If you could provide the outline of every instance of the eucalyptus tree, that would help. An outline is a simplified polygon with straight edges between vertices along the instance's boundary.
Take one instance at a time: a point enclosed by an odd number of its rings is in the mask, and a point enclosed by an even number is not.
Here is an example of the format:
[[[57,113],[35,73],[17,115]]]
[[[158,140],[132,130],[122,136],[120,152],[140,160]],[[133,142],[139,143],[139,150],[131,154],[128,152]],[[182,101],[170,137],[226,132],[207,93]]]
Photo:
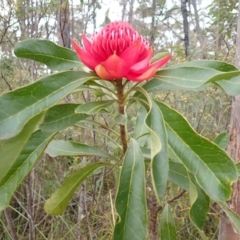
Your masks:
[[[229,154],[239,167],[240,161],[240,157],[239,153],[240,149],[240,111],[239,113],[240,105],[240,95],[236,95],[232,100],[231,115],[230,130],[229,134],[230,136],[230,140],[227,149],[228,154]],[[233,224],[225,213],[222,213],[221,218],[219,230],[219,240],[227,240],[229,239],[234,240],[238,240],[240,237],[240,232],[236,230],[235,226]],[[240,178],[238,181],[233,184],[233,193],[230,201],[229,202],[230,209],[234,210],[234,213],[240,215]],[[238,11],[237,32],[236,41],[236,45],[235,64],[238,69],[240,68],[240,2],[239,0]]]

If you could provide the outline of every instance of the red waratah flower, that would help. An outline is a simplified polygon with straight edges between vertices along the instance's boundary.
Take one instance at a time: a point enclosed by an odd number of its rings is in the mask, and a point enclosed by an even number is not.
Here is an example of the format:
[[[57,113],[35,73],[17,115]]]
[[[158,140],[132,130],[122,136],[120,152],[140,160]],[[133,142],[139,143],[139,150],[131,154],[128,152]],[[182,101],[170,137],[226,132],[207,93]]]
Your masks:
[[[142,81],[147,80],[153,77],[158,69],[166,64],[171,58],[170,54],[155,62],[150,64],[153,55],[153,51],[151,47],[149,47],[149,42],[139,35],[135,29],[128,23],[121,21],[118,21],[107,24],[100,32],[95,32],[89,40],[84,34],[82,37],[84,48],[80,47],[73,39],[72,44],[80,59],[86,66],[97,73],[100,78],[108,80],[119,80],[123,78],[134,81]]]

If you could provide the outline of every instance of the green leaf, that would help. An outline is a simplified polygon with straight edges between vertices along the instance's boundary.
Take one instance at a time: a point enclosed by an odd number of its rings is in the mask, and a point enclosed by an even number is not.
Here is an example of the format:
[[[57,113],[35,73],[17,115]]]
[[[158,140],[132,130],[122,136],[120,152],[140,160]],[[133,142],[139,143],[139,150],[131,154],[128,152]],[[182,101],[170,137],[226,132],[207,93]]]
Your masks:
[[[114,117],[114,121],[119,124],[124,125],[126,124],[127,120],[127,115],[122,114],[118,114],[118,115]]]
[[[143,155],[145,159],[145,161],[146,163],[146,159],[147,160],[150,160],[151,158],[151,149],[150,148],[142,147],[141,146],[141,150]],[[150,162],[148,161],[147,162]]]
[[[152,180],[154,189],[159,202],[164,199],[165,192],[167,185],[169,167],[168,162],[168,144],[167,135],[166,131],[165,124],[162,114],[155,102],[152,102],[152,105],[146,118],[146,124],[152,132],[150,136],[151,136],[151,143],[152,159],[151,164]],[[155,139],[157,137],[160,139],[157,142]],[[157,136],[153,136],[153,133],[156,134]],[[158,144],[160,140],[160,145]],[[158,149],[161,149],[160,152]],[[154,150],[152,149],[156,149],[156,151]]]
[[[137,118],[134,130],[134,138],[138,140],[139,146],[144,146],[145,144],[148,145],[149,139],[149,131],[145,124],[145,120],[147,113],[146,109],[144,107],[140,107],[140,109],[138,111]]]
[[[224,132],[220,133],[213,141],[215,143],[221,148],[225,150],[227,148],[229,141],[229,137],[228,133]]]
[[[144,102],[148,101],[147,107],[146,104],[140,101],[141,104],[148,109],[147,116],[145,120],[145,123],[148,128],[151,141],[150,147],[151,149],[151,173],[154,190],[156,194],[159,203],[163,200],[167,184],[169,167],[168,164],[168,150],[167,137],[164,120],[162,116],[161,112],[156,104],[150,97],[148,93],[142,88],[138,87],[136,90],[144,96],[145,98]]]
[[[161,112],[156,104],[150,97],[148,93],[142,88],[138,87],[136,90],[144,96],[145,98],[143,102],[141,100],[140,102],[148,111],[147,116],[145,120],[145,124],[148,128],[151,141],[150,145],[151,151],[151,173],[154,191],[155,191],[159,203],[163,200],[167,184],[169,167],[168,164],[168,150],[167,137],[164,120],[162,116]],[[146,103],[145,105],[146,100],[148,103],[146,107]]]
[[[236,168],[237,168],[238,176],[240,176],[240,162],[239,162],[235,164]]]
[[[32,117],[42,111],[48,109],[68,94],[74,89],[85,82],[92,77],[92,75],[84,72],[72,71],[68,71],[48,76],[41,79],[28,86],[14,90],[5,94],[0,97],[0,140],[10,138],[18,134],[22,129],[25,123]]]
[[[204,224],[206,219],[210,204],[210,200],[208,196],[206,194],[198,185],[195,181],[191,182],[190,180],[190,199],[191,205],[190,214],[190,218],[191,220],[198,229],[200,231]]]
[[[240,233],[240,216],[230,209],[226,203],[224,202],[218,202],[218,204],[224,211],[232,223],[235,229]]]
[[[183,164],[175,162],[170,161],[169,164],[169,180],[190,193],[190,199],[191,203],[190,216],[191,221],[193,222],[202,238],[202,239],[206,239],[206,237],[201,229],[204,223],[209,208],[210,200],[208,196],[205,193],[198,185],[195,180],[194,180],[195,185],[191,182],[195,178],[189,174],[183,165]]]
[[[0,185],[3,185],[7,180],[11,174],[8,173],[12,171],[12,168],[16,162],[21,152],[28,141],[32,134],[32,133],[41,119],[43,115],[44,114],[39,114],[33,118],[28,121],[25,125],[22,130],[18,135],[13,138],[0,142],[0,157],[1,155],[0,162]]]
[[[209,207],[209,202],[210,202],[209,198],[208,198],[205,193],[205,197],[202,195],[204,194],[197,184],[196,185],[196,181],[194,181],[195,185],[194,185],[192,181],[190,179],[190,190],[189,192],[191,205],[190,214],[190,218],[192,222],[198,231],[200,235],[202,240],[208,240],[204,233],[201,229],[204,223]],[[198,194],[198,193],[200,193],[200,199]],[[192,180],[194,180],[194,176],[193,178],[192,176]],[[202,204],[203,204],[203,206],[199,205]],[[198,212],[198,211],[202,211],[203,212]],[[201,199],[203,200],[201,203]]]
[[[54,140],[50,142],[45,151],[47,154],[53,157],[60,156],[74,156],[79,155],[90,156],[94,156],[103,157],[115,160],[117,160],[115,157],[105,152],[94,147],[93,147],[83,144],[75,142],[60,140]]]
[[[158,72],[152,80],[143,85],[143,88],[148,92],[153,92],[161,90],[171,90],[175,89],[180,90],[187,90],[194,91],[198,90],[214,76],[222,72],[220,72],[214,69],[210,69],[197,67],[181,67],[177,68],[173,68],[161,70]]]
[[[7,207],[10,201],[11,197],[18,186],[23,180],[33,167],[41,155],[50,139],[53,137],[54,133],[44,133],[39,130],[34,132],[26,144],[21,152],[15,160],[11,167],[5,176],[0,183],[0,211]],[[4,160],[2,157],[0,161],[2,166]],[[7,155],[11,155],[10,151]],[[21,142],[24,139],[20,138]]]
[[[189,191],[189,175],[186,169],[183,165],[183,164],[175,162],[169,161],[169,180],[174,183],[178,186],[186,190],[187,191]]]
[[[47,132],[54,132],[61,131],[65,129],[70,126],[71,126],[80,121],[85,119],[89,116],[85,114],[77,114],[75,113],[75,109],[80,105],[78,104],[73,104],[69,103],[71,104],[64,104],[56,105],[47,110],[46,114],[45,115],[43,123],[40,126],[41,130]]]
[[[216,76],[209,80],[209,81],[214,83],[222,88],[227,94],[231,96],[235,96],[239,94],[240,94],[240,72],[238,71],[234,71],[236,72],[224,73],[220,74]]]
[[[45,203],[44,208],[47,213],[53,215],[57,215],[62,214],[65,210],[68,204],[74,193],[81,183],[97,168],[105,166],[110,165],[109,163],[100,162],[96,162],[96,163],[89,164],[86,166],[74,172],[68,177],[67,178],[63,183],[54,193]]]
[[[213,200],[222,201],[230,199],[232,190],[231,187],[232,183],[237,180],[237,173],[236,168],[231,158],[221,149],[218,146],[199,135],[194,131],[186,120],[177,112],[159,101],[157,103],[162,112],[166,123],[169,142],[170,146],[182,162],[188,171],[192,173],[201,187]]]
[[[98,101],[94,102],[94,101],[83,104],[76,108],[76,113],[95,114],[101,111],[106,109],[107,108],[116,101],[112,100],[107,100],[105,101]]]
[[[171,145],[168,145],[168,149],[169,159],[175,162],[180,163],[181,163],[181,161],[174,151],[170,146]]]
[[[163,9],[161,11],[166,8],[163,7],[165,7],[166,1],[167,0],[161,0],[157,2],[157,6],[161,8],[159,9]],[[162,11],[161,14],[162,16]],[[165,13],[164,14],[165,16]]]
[[[226,63],[218,61],[195,61],[191,62],[183,63],[182,64],[171,66],[162,70],[158,71],[155,78],[143,85],[143,88],[148,92],[152,92],[162,90],[174,90],[172,89],[182,90],[199,91],[204,89],[209,86],[207,85],[214,84],[221,87],[227,94],[235,96],[235,95],[240,94],[240,85],[239,81],[240,77],[240,72],[233,65]]]
[[[82,65],[76,53],[70,49],[62,47],[48,40],[34,39],[30,39],[19,42],[15,47],[14,52],[17,57],[25,58],[29,59],[46,64],[51,70],[63,71],[66,70],[76,67],[82,66]]]
[[[147,239],[147,208],[145,187],[145,166],[144,159],[142,155],[141,150],[137,142],[133,139],[130,139],[130,144],[124,158],[123,164],[121,172],[117,195],[115,205],[118,216],[117,222],[115,226],[113,239],[116,240],[130,239],[133,240],[143,240]]]
[[[166,69],[174,68],[185,67],[198,67],[203,68],[214,69],[223,72],[227,72],[236,71],[237,69],[234,65],[227,63],[223,61],[209,60],[199,60],[195,61],[191,61],[178,64],[170,66]]]
[[[161,240],[176,240],[176,229],[175,224],[171,211],[170,207],[167,203],[164,208],[161,216],[160,225],[160,234]]]

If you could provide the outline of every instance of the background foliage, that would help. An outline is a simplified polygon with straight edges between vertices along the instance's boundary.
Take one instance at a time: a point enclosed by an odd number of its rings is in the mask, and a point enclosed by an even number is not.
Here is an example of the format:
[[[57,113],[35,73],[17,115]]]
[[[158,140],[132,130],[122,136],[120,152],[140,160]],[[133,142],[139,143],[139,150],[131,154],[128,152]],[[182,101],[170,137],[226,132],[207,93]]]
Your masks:
[[[70,173],[83,167],[88,161],[93,163],[98,160],[96,156],[83,155],[69,156],[54,155],[49,149],[48,154],[44,154],[32,171],[16,191],[11,201],[10,207],[0,214],[0,239],[40,239],[110,239],[115,221],[115,216],[113,208],[119,172],[112,167],[101,168],[93,172],[73,196],[69,207],[63,215],[56,217],[48,215],[43,211],[43,203]],[[197,12],[194,7],[194,1],[188,6],[189,40],[189,45],[186,45],[186,38],[182,21],[183,15],[178,0],[167,4],[163,1],[127,1],[121,0],[119,17],[132,23],[154,45],[155,51],[166,50],[174,53],[174,58],[171,64],[181,63],[186,60],[208,59],[223,60],[231,63],[235,52],[236,16],[237,1],[213,1],[207,6],[200,1],[196,2]],[[80,40],[79,33],[87,33],[114,18],[104,1],[81,1],[77,4],[65,1],[11,1],[1,0],[0,21],[0,92],[4,93],[30,83],[34,83],[38,77],[44,77],[49,74],[49,70],[43,65],[31,60],[19,59],[14,56],[13,49],[19,41],[31,38],[49,39],[56,43],[68,47],[64,42],[63,19],[58,16],[65,16],[65,22],[68,27],[67,35]],[[212,140],[220,133],[228,130],[229,120],[229,111],[231,98],[216,86],[197,92],[180,91],[172,89],[154,93],[157,99],[165,102],[185,115],[195,130],[204,136]],[[79,141],[95,147],[104,146],[103,150],[109,150],[110,155],[118,155],[117,144],[109,143],[107,139],[116,132],[106,132],[102,125],[106,123],[114,129],[117,121],[112,121],[117,114],[110,111],[110,117],[102,113],[97,116],[92,115],[92,121],[97,120],[99,124],[95,125],[83,121],[59,133],[56,138],[60,140]],[[177,239],[195,239],[200,238],[200,234],[190,221],[189,214],[189,204],[185,192],[181,192],[180,188],[173,183],[168,183],[166,190],[170,205],[174,211],[177,233]],[[95,100],[102,95],[95,95],[86,87],[80,88],[72,94],[64,98],[63,102],[69,103],[66,113],[76,107],[73,103],[79,102],[83,103]],[[217,227],[219,219],[220,208],[213,202],[203,228],[205,235],[212,239],[217,239]],[[149,184],[147,190],[151,234],[156,231],[154,223],[157,219],[153,212],[161,211],[156,205],[156,200],[153,196],[153,187]],[[38,155],[45,146],[45,141],[53,136],[54,132],[49,132],[41,136],[32,137],[39,140],[37,144],[41,143],[42,149],[36,149]],[[129,107],[129,121],[133,126],[139,113],[137,108]],[[84,119],[84,114],[79,114],[76,118],[76,122],[80,119]],[[163,220],[169,209],[167,205],[163,212]],[[29,149],[27,153],[30,157],[33,149]],[[31,122],[29,127],[34,128],[35,123]],[[106,14],[99,20],[98,16],[104,13]],[[10,109],[10,102],[4,106]],[[47,123],[43,123],[43,127],[48,128]],[[69,14],[64,15],[63,9]],[[53,72],[57,69],[51,66]],[[14,151],[9,158],[14,157]],[[179,195],[179,199],[172,200]],[[57,109],[52,109],[55,114]],[[13,124],[13,129],[18,128]],[[80,71],[82,66],[78,64]]]

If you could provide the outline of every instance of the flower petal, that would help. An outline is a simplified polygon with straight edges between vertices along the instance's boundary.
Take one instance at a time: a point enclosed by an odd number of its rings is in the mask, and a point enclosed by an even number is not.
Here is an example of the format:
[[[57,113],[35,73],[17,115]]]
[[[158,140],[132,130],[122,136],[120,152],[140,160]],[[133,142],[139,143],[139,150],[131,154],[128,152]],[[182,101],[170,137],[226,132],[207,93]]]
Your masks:
[[[148,50],[148,54],[146,58],[139,62],[133,65],[130,69],[130,70],[135,71],[141,70],[142,69],[146,67],[149,63],[151,58],[152,58],[153,52],[152,48],[149,48]]]
[[[105,61],[107,57],[106,58],[106,54],[100,46],[99,48],[99,44],[101,44],[101,42],[99,39],[97,42],[93,42],[93,44],[89,39],[84,36],[86,35],[82,35],[83,44],[85,48],[86,52],[87,52],[91,55],[95,57],[94,58],[98,63],[101,62]]]
[[[132,73],[128,73],[126,76],[127,79],[133,81],[139,82],[140,81],[148,80],[154,76],[157,70],[157,68],[155,67],[151,67],[153,68],[150,68],[146,71],[141,74]]]
[[[102,64],[100,64],[95,67],[95,71],[100,78],[102,79],[111,80],[115,80],[111,77],[113,76],[109,74]]]
[[[72,45],[75,50],[76,51],[79,58],[84,64],[92,70],[94,70],[94,69],[99,63],[96,59],[91,56],[88,52],[84,50],[73,40],[70,41],[72,41]]]
[[[163,66],[170,60],[172,56],[170,55],[167,56],[153,63],[152,64],[147,66],[143,68],[138,70],[136,68],[136,70],[132,68],[130,68],[130,70],[129,74],[134,73],[140,75],[152,68],[153,68],[153,67],[158,69]]]
[[[172,57],[172,56],[170,53],[169,55],[161,59],[160,59],[157,61],[151,64],[150,66],[153,66],[159,68],[165,65],[166,63],[167,65],[167,63]]]
[[[147,57],[149,53],[149,47],[147,47],[144,45],[142,45],[141,53],[140,53],[139,57],[139,61],[137,61],[137,62],[141,61]]]
[[[131,46],[124,51],[119,57],[124,60],[124,61],[128,66],[129,67],[130,67],[135,64],[137,60],[140,53],[141,47],[140,43],[138,42],[137,42]]]
[[[84,47],[87,52],[91,54],[91,49],[92,43],[83,33],[82,35],[82,39]]]
[[[120,79],[124,77],[129,70],[129,68],[125,62],[115,53],[112,55],[104,62],[102,64],[106,70],[112,77],[112,79]]]

